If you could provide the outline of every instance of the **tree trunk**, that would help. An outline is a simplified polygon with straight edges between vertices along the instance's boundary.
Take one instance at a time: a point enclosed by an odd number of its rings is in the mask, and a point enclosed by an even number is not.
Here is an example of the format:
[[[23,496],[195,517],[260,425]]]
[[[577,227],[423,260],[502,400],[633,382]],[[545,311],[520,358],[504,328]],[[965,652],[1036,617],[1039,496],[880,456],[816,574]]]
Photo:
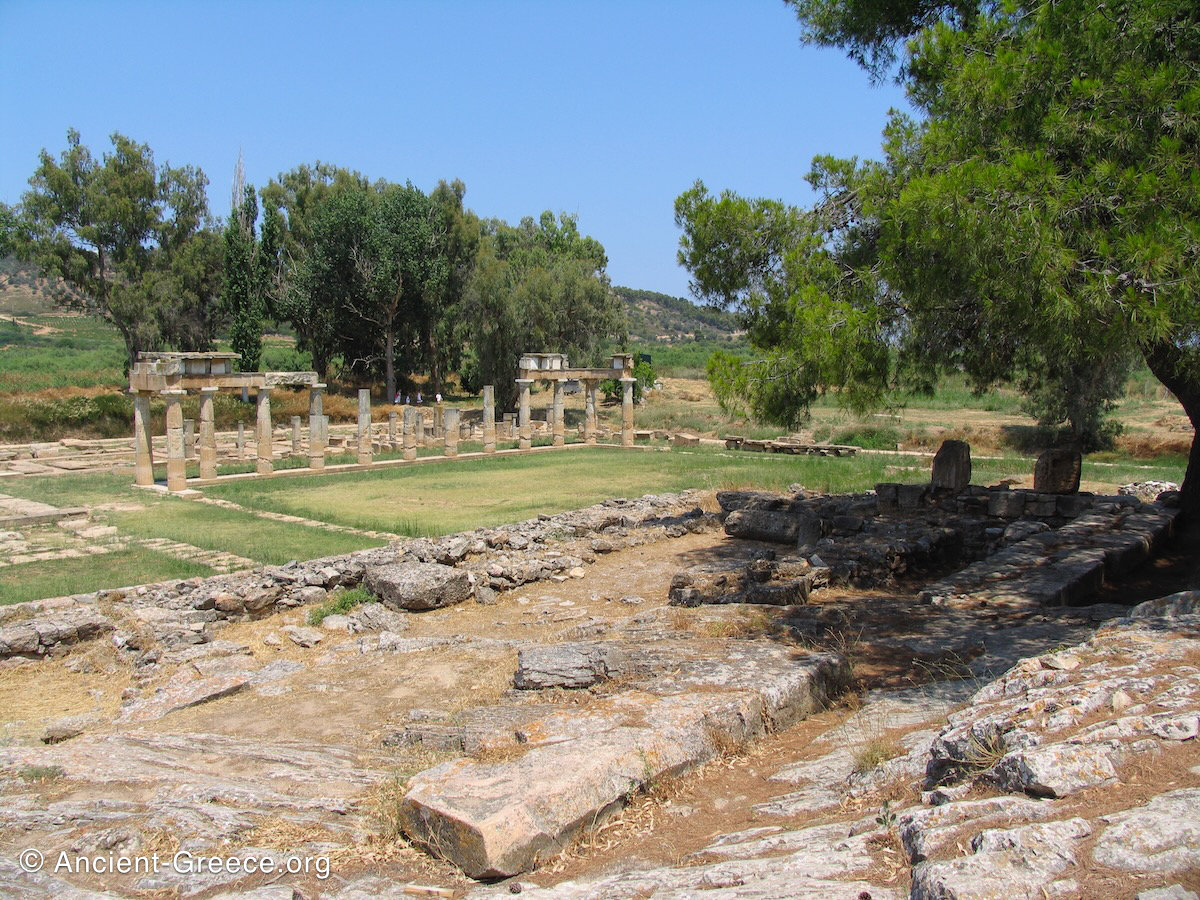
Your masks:
[[[395,397],[396,391],[394,364],[395,334],[390,328],[385,335],[385,365],[386,403],[392,403]]]
[[[1200,352],[1179,347],[1168,341],[1161,341],[1143,348],[1144,357],[1152,373],[1171,391],[1181,404],[1193,427],[1193,438],[1184,480],[1181,490],[1181,506],[1189,521],[1200,514],[1200,407]]]

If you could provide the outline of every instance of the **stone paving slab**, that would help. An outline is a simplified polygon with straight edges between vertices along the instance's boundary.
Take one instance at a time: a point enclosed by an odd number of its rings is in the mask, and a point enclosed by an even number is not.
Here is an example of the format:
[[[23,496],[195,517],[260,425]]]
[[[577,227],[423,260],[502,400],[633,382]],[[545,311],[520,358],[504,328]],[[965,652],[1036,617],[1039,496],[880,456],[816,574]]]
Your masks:
[[[849,664],[840,656],[805,655],[771,646],[745,651],[738,663],[703,674],[697,671],[652,684],[666,696],[640,690],[601,700],[589,712],[585,728],[579,728],[578,714],[552,713],[544,722],[522,725],[525,733],[537,736],[538,744],[516,760],[491,763],[462,758],[415,775],[399,811],[405,831],[412,838],[476,878],[507,877],[534,867],[539,861],[560,851],[579,829],[592,826],[623,805],[629,797],[658,778],[686,770],[719,754],[723,745],[739,744],[776,724],[783,725],[823,707],[849,683]]]

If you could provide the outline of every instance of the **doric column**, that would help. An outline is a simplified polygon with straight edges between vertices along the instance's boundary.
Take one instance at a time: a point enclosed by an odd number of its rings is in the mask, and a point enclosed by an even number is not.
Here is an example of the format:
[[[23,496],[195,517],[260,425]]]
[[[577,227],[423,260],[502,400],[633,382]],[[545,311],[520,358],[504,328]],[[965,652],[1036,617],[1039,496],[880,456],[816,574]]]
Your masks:
[[[553,446],[563,446],[565,442],[565,381],[561,378],[555,380],[553,384]]]
[[[272,422],[270,404],[270,388],[264,386],[258,388],[256,403],[256,453],[257,457],[256,468],[258,474],[269,474],[273,473]]]
[[[445,426],[444,415],[444,409],[442,403],[436,403],[433,408],[433,437],[435,441],[444,437]]]
[[[245,437],[245,428],[244,423],[238,421],[237,429],[236,446],[238,459],[241,460],[245,458],[245,448],[246,444]]]
[[[623,446],[629,447],[634,445],[634,386],[637,381],[633,378],[620,378],[623,389],[622,414],[622,442]]]
[[[291,451],[294,456],[299,456],[301,453],[301,416],[291,416],[291,441],[292,447]]]
[[[596,429],[597,424],[596,411],[596,402],[597,380],[588,378],[584,383],[585,393],[585,405],[584,438],[586,443],[595,444],[597,440]]]
[[[184,459],[191,459],[195,457],[195,420],[186,418],[183,421]]]
[[[327,442],[327,421],[323,414],[323,392],[326,386],[321,382],[310,387],[309,404],[309,467],[313,469],[320,469],[324,467],[325,461],[325,449]]]
[[[371,405],[370,390],[361,388],[358,392],[358,422],[357,427],[358,441],[357,462],[361,465],[369,465],[372,461],[371,428]]]
[[[135,485],[148,486],[154,484],[153,465],[153,438],[150,419],[150,394],[140,391],[133,394],[134,409]]]
[[[387,447],[389,451],[393,451],[399,448],[399,443],[397,439],[397,425],[398,415],[394,410],[388,412],[387,437]]]
[[[483,449],[485,453],[494,453],[496,449],[495,395],[493,385],[484,385],[483,390]]]
[[[417,459],[417,428],[423,429],[423,418],[416,409],[406,406],[403,412],[403,458],[410,461]]]
[[[215,479],[217,475],[217,457],[214,398],[219,389],[215,387],[202,387],[200,391],[199,415],[200,419],[199,438],[199,470],[201,479]]]
[[[526,450],[530,449],[532,445],[532,436],[530,420],[530,390],[533,383],[533,379],[515,379],[519,389],[519,419],[518,423],[519,435],[519,449]]]
[[[181,491],[186,489],[186,465],[184,453],[183,415],[181,401],[187,391],[175,389],[160,392],[166,401],[167,473],[167,486],[169,491]]]
[[[448,457],[454,457],[458,455],[458,446],[460,431],[460,412],[457,408],[444,409],[443,417],[444,437],[444,455]]]

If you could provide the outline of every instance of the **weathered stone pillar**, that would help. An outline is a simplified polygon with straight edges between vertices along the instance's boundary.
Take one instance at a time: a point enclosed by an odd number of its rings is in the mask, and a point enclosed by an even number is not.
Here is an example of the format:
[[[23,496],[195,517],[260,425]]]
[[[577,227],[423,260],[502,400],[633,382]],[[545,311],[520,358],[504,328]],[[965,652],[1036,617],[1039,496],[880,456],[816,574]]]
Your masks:
[[[595,444],[597,440],[597,411],[596,402],[597,380],[588,378],[584,383],[585,393],[584,441],[589,444]]]
[[[628,447],[634,446],[634,387],[636,380],[632,378],[620,378],[623,389],[622,414],[622,445]]]
[[[236,443],[237,455],[239,460],[244,459],[246,442],[245,439],[245,428],[244,423],[239,422],[237,426],[237,432]]]
[[[292,416],[290,420],[291,422],[291,441],[292,447],[291,451],[293,455],[299,456],[301,452],[301,416]]]
[[[270,388],[263,386],[258,389],[257,395],[256,444],[256,454],[257,458],[256,467],[257,474],[269,474],[273,473],[272,424],[270,405]]]
[[[199,473],[201,479],[215,479],[217,475],[217,457],[214,398],[219,389],[215,387],[202,387],[200,391],[200,399],[199,414],[200,418],[199,439]]]
[[[387,434],[387,446],[389,451],[398,449],[400,445],[397,439],[397,428],[398,414],[394,411],[389,411],[388,415]]]
[[[526,450],[532,447],[532,435],[530,419],[530,391],[533,383],[533,379],[515,379],[519,389],[519,412],[518,417],[519,449]]]
[[[325,450],[327,443],[327,421],[323,414],[323,394],[326,384],[316,384],[310,388],[309,405],[309,467],[313,469],[322,469],[325,464]]]
[[[443,416],[444,438],[444,455],[448,457],[454,457],[458,455],[458,446],[460,431],[460,410],[451,408],[444,410]]]
[[[151,432],[150,413],[150,394],[143,392],[136,392],[133,397],[134,405],[135,485],[148,486],[154,484],[153,465],[153,436]]]
[[[182,390],[162,390],[162,395],[166,401],[167,473],[167,486],[169,491],[181,491],[186,489],[186,465],[184,451],[183,415],[181,401],[186,392]]]
[[[561,379],[556,379],[553,384],[553,446],[563,446],[565,442],[565,381]]]
[[[956,493],[966,489],[970,484],[972,469],[969,444],[965,441],[947,440],[942,442],[933,460],[931,472],[931,486],[934,491],[942,490]]]
[[[184,459],[191,459],[195,457],[195,419],[184,418],[183,423]]]
[[[411,407],[405,407],[403,422],[403,458],[410,461],[417,459],[417,428],[423,429],[423,417],[419,416],[419,411]]]
[[[358,392],[358,416],[357,429],[358,441],[357,462],[361,465],[369,465],[372,461],[371,430],[371,405],[370,390],[361,388]]]
[[[434,405],[433,410],[433,437],[435,441],[444,437],[445,425],[443,405],[439,403]]]
[[[493,385],[484,385],[483,390],[483,449],[485,453],[496,453],[495,395]]]

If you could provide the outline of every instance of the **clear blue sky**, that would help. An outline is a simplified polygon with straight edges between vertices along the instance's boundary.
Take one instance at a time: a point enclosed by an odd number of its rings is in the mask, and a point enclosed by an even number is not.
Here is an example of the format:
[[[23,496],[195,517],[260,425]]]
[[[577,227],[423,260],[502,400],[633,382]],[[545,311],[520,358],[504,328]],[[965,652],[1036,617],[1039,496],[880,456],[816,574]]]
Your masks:
[[[673,199],[700,177],[710,187],[804,203],[810,195],[803,180],[813,154],[877,156],[887,109],[905,102],[896,86],[875,86],[838,52],[800,46],[793,13],[778,0],[457,0],[361,3],[179,2],[58,2],[54,0],[0,0],[0,201],[17,203],[44,147],[57,157],[72,126],[98,157],[116,130],[151,146],[158,162],[199,165],[209,177],[212,213],[227,216],[232,173],[240,150],[249,180],[257,186],[299,164],[321,160],[430,190],[440,178],[464,180],[471,209],[512,221],[547,210],[577,214],[581,230],[605,244],[613,283],[686,296],[688,275],[675,262],[678,233],[673,221]]]

